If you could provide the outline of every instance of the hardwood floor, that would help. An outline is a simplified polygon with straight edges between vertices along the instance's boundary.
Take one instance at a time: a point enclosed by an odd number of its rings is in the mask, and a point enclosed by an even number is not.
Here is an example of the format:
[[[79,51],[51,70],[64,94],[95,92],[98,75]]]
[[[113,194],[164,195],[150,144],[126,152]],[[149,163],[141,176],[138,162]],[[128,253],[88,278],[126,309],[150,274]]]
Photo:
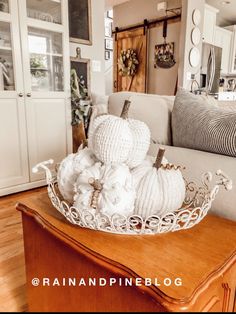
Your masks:
[[[32,196],[45,190],[45,188],[41,188],[0,198],[0,312],[23,312],[27,311],[26,288],[25,268],[24,257],[23,236],[21,220],[21,215],[15,208],[16,203]]]

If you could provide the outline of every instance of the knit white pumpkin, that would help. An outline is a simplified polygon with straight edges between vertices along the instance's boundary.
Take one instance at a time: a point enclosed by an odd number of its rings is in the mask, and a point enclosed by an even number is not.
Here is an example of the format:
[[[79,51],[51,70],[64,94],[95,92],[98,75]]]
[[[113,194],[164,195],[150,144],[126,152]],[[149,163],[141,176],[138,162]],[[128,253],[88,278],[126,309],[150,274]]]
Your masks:
[[[110,165],[105,165],[99,162],[93,166],[84,170],[79,176],[75,186],[75,193],[76,191],[74,206],[80,209],[89,210],[94,214],[99,212],[110,216],[114,214],[119,214],[127,216],[133,213],[134,209],[135,193],[131,174],[127,166],[123,164]]]
[[[58,170],[57,177],[58,187],[61,194],[66,201],[73,203],[74,191],[74,185],[79,175],[85,168],[90,167],[95,163],[96,159],[94,155],[90,149],[86,148],[82,149],[79,149],[77,153],[68,155],[61,163]]]
[[[141,180],[146,174],[153,166],[155,162],[156,159],[153,156],[147,155],[145,159],[140,165],[136,167],[131,170],[131,173],[133,177],[133,182],[136,190]],[[162,163],[164,165],[168,164],[168,160],[164,157],[163,156]]]
[[[150,146],[150,131],[146,124],[138,120],[128,119],[128,112],[130,105],[130,101],[125,101],[124,107],[120,118],[112,115],[106,115],[98,117],[94,122],[93,126],[89,135],[89,147],[93,149],[96,156],[99,160],[105,163],[126,163],[131,168],[138,166],[144,159]]]
[[[145,164],[138,167],[133,171],[134,183],[135,181],[137,195],[135,203],[135,213],[141,216],[145,219],[153,215],[163,216],[165,214],[173,212],[181,207],[185,198],[185,183],[182,174],[178,167],[168,164],[162,167],[162,161],[164,153],[164,150],[160,149],[157,159],[154,165],[149,161],[145,161]]]
[[[93,142],[92,144],[93,135],[95,132],[95,131],[100,124],[106,120],[109,115],[107,114],[103,114],[101,115],[100,115],[95,118],[92,123],[90,123],[88,134],[88,147],[93,150]]]

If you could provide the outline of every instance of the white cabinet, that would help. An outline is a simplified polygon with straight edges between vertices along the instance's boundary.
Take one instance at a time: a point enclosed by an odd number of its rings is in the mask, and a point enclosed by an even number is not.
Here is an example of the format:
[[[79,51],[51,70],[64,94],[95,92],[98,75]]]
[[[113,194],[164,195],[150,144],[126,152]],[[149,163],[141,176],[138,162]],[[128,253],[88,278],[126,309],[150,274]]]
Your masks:
[[[0,195],[11,193],[39,186],[44,184],[43,174],[32,174],[32,167],[39,162],[51,158],[58,162],[72,151],[72,145],[70,103],[70,69],[68,23],[68,5],[67,0],[43,0],[43,2],[36,0],[5,0],[4,5],[0,7]]]
[[[231,49],[230,60],[230,73],[234,73],[235,75],[236,71],[236,25],[232,25],[234,26],[231,26],[232,32],[233,30],[232,41]]]
[[[221,72],[222,74],[226,74],[229,73],[230,61],[231,48],[232,34],[233,34],[232,31],[225,29],[221,27],[215,26],[214,37],[214,45],[222,48],[222,53]]]
[[[214,44],[214,36],[216,21],[216,17],[219,10],[207,4],[205,4],[204,15],[203,34],[203,42],[211,44]]]

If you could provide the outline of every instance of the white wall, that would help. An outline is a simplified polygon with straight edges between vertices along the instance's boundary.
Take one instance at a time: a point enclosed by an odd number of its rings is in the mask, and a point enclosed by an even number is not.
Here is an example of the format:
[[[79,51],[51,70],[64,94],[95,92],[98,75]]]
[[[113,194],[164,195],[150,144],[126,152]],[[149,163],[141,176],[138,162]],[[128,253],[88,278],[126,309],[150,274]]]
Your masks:
[[[179,55],[180,22],[176,23],[169,23],[167,33],[167,41],[174,42],[175,44],[175,53],[176,65],[169,69],[154,68],[154,59],[155,45],[163,43],[163,23],[154,28],[150,28],[149,36],[148,59],[148,93],[167,95],[174,95],[178,73]],[[144,19],[152,20],[164,16],[165,12],[161,11],[157,11],[157,3],[163,0],[131,0],[128,2],[114,7],[114,27],[124,27],[142,23]],[[181,7],[181,0],[168,0],[168,9]]]
[[[140,23],[145,19],[155,19],[161,16],[165,15],[165,12],[157,11],[157,6],[158,2],[162,2],[166,0],[131,0],[127,2],[116,6],[115,6],[113,10],[114,14],[114,27],[122,27]],[[182,6],[181,5],[181,0],[168,0],[168,9]]]
[[[104,95],[105,93],[105,77],[104,72],[105,74],[104,50],[104,20],[105,0],[91,0],[92,8],[92,40],[93,44],[91,46],[87,45],[78,44],[70,43],[70,55],[75,58],[76,54],[76,48],[79,46],[81,49],[81,54],[82,58],[87,58],[91,60],[91,92],[94,93]],[[101,71],[97,72],[93,71],[92,60],[97,60],[101,62]]]

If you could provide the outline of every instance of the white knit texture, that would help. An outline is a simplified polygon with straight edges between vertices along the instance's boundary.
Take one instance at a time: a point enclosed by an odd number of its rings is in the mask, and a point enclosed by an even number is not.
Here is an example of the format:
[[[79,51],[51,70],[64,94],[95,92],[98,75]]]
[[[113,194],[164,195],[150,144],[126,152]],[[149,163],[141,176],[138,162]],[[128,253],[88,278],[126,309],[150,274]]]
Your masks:
[[[139,166],[135,171],[135,176],[133,172],[134,183],[136,186],[136,192],[137,194],[135,204],[135,213],[141,216],[145,219],[152,215],[156,215],[161,216],[165,214],[170,213],[180,208],[184,202],[185,196],[185,184],[180,170],[165,170],[161,168],[158,171],[156,168],[145,165],[141,170]]]
[[[154,162],[155,164],[155,158],[152,156],[147,155],[145,159],[140,165],[136,167],[131,170],[131,173],[133,177],[133,180],[134,184],[136,190],[141,180],[146,174],[151,167],[152,169]],[[168,163],[168,160],[164,157],[163,156],[162,164],[165,165]]]
[[[121,214],[126,216],[130,215],[134,212],[135,190],[133,185],[132,178],[131,174],[128,168],[125,164],[109,165],[105,165],[101,163],[97,163],[90,168],[85,169],[78,178],[75,187],[76,194],[74,200],[75,200],[74,205],[75,207],[86,210],[90,210],[95,214],[95,210],[90,206],[93,193],[94,189],[89,183],[89,179],[94,178],[92,179],[99,180],[104,185],[98,199],[97,212],[110,216],[114,214]]]
[[[74,191],[74,185],[78,177],[78,176],[85,168],[90,167],[94,164],[96,160],[94,155],[90,149],[86,148],[82,150],[80,150],[75,154],[71,154],[66,157],[61,163],[59,167],[57,175],[58,187],[61,194],[65,200],[71,203],[73,203]]]
[[[128,123],[124,119],[113,116],[110,116],[97,127],[93,136],[93,145],[94,153],[99,160],[105,163],[121,163],[126,162],[131,151],[133,144],[133,137]]]
[[[111,115],[102,115],[95,119],[89,129],[88,140],[88,144],[89,148],[93,149],[98,159],[105,163],[114,162],[126,163],[131,169],[137,166],[144,160],[150,145],[150,131],[147,125],[139,120],[129,119],[124,119]]]
[[[150,137],[151,137],[149,128],[146,124],[138,120],[130,119],[128,119],[127,122],[129,125],[132,135],[133,139],[133,143],[132,148],[127,161],[127,164],[131,169],[138,166],[138,165],[142,163],[149,149],[150,143]]]
[[[88,147],[91,149],[93,149],[93,136],[98,126],[108,118],[112,116],[107,114],[106,114],[102,114],[104,115],[101,115],[95,118],[93,122],[91,123],[90,123],[88,135]]]

